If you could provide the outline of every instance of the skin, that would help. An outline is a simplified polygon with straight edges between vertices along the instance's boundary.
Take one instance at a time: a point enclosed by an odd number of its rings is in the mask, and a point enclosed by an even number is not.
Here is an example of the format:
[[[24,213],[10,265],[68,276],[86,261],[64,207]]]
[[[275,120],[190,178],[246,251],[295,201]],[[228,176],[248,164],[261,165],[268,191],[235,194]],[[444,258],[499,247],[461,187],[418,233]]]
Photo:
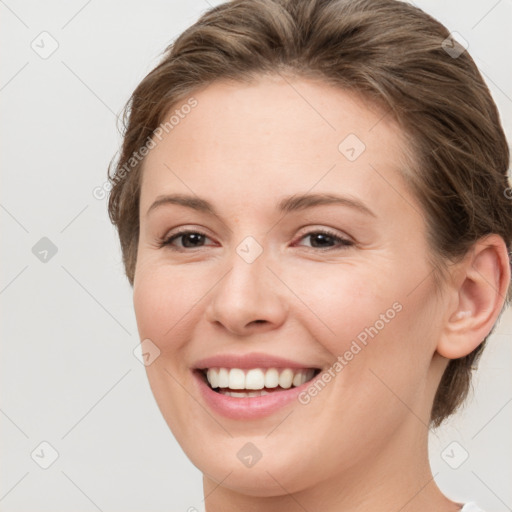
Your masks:
[[[133,300],[140,337],[151,339],[162,352],[146,369],[150,385],[163,416],[191,462],[202,471],[207,511],[267,511],[457,511],[462,506],[445,497],[433,481],[427,450],[429,414],[438,383],[449,357],[462,357],[478,345],[497,319],[510,277],[503,240],[495,234],[478,243],[462,262],[453,266],[441,293],[435,294],[422,210],[398,173],[405,143],[393,121],[352,94],[313,80],[265,77],[252,84],[218,82],[193,93],[199,104],[146,156],[141,192],[140,231]],[[191,368],[198,359],[222,353],[263,352],[309,363],[308,367],[329,368],[337,357],[348,350],[353,340],[397,302],[403,307],[307,406],[295,402],[267,417],[249,421],[224,418],[207,407],[193,382]],[[339,194],[360,200],[376,214],[372,216],[345,205],[323,205],[282,215],[275,207],[283,196],[308,192]],[[170,203],[146,213],[158,196],[169,193],[191,194],[211,201],[219,215],[213,215]],[[192,248],[183,247],[191,239],[177,238],[171,246],[159,247],[158,240],[168,238],[181,227],[207,235],[203,242]],[[337,147],[350,132],[357,135],[367,147],[355,161],[349,161]],[[253,263],[247,263],[235,250],[246,236],[253,236],[264,251]],[[257,446],[263,457],[250,469],[241,463],[236,454],[247,441]],[[327,249],[317,244],[318,236],[307,236],[321,227],[353,242],[351,247],[328,241]],[[471,311],[460,318],[459,311]]]

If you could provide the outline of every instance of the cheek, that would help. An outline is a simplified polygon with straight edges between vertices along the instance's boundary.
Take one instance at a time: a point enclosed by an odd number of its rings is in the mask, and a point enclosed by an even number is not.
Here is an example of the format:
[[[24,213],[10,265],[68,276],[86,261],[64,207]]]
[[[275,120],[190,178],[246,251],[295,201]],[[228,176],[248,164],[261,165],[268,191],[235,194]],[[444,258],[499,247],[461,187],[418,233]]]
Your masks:
[[[209,288],[206,283],[197,277],[190,277],[191,273],[177,267],[166,267],[156,263],[151,265],[147,264],[140,265],[136,271],[133,292],[133,302],[138,329],[141,339],[150,338],[159,348],[163,353],[177,349],[175,342],[186,338],[186,333],[190,331],[194,316],[194,307],[198,305]]]
[[[301,317],[310,319],[308,328],[317,335],[326,334],[319,341],[329,345],[329,350],[337,355],[349,349],[351,341],[358,339],[363,343],[376,331],[380,332],[386,330],[399,314],[399,310],[402,309],[399,292],[393,286],[393,282],[383,282],[382,277],[378,281],[372,273],[370,268],[359,268],[355,266],[342,265],[336,266],[332,265],[331,268],[308,272],[308,278],[293,281],[293,289],[311,311]],[[304,271],[295,273],[302,276]],[[379,270],[379,274],[386,273]]]
[[[342,379],[334,379],[343,383],[343,387],[360,384],[385,392],[385,387],[375,376],[380,376],[390,386],[413,393],[420,389],[426,377],[439,333],[437,319],[439,315],[432,286],[427,280],[419,287],[412,273],[408,276],[396,267],[373,272],[369,269],[341,268],[331,271],[331,279],[309,273],[308,282],[302,284],[303,301],[310,305],[315,315],[308,314],[308,327],[318,341],[336,358],[342,358],[335,374],[344,373]]]

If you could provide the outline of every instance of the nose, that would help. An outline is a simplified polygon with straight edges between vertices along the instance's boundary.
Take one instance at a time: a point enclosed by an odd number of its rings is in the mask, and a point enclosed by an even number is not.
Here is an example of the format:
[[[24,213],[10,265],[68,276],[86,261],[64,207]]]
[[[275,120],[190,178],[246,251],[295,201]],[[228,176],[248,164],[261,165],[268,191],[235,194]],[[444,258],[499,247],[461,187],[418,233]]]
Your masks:
[[[206,318],[218,327],[222,327],[234,334],[242,336],[257,332],[263,332],[278,328],[285,320],[288,309],[282,283],[276,276],[277,271],[268,269],[269,263],[264,252],[254,261],[250,263],[246,261],[235,252],[230,261],[231,267],[214,287],[210,295],[210,301],[206,309]]]

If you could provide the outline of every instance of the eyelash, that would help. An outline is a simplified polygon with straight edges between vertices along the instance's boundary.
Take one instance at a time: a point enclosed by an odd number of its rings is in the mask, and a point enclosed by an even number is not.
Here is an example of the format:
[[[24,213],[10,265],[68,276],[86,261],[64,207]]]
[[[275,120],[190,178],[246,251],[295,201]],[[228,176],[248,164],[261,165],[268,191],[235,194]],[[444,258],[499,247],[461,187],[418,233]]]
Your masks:
[[[354,245],[354,242],[339,236],[334,233],[324,229],[316,229],[302,235],[299,241],[309,236],[317,234],[322,234],[330,237],[335,242],[339,243],[341,247],[332,247],[322,248],[308,247],[308,249],[316,250],[324,252],[327,251],[347,248]],[[194,248],[181,248],[172,246],[173,241],[187,234],[197,234],[209,238],[206,234],[199,231],[189,230],[184,229],[184,230],[179,231],[169,237],[157,240],[159,248],[167,247],[174,251],[186,252],[195,249],[199,249],[202,247]]]

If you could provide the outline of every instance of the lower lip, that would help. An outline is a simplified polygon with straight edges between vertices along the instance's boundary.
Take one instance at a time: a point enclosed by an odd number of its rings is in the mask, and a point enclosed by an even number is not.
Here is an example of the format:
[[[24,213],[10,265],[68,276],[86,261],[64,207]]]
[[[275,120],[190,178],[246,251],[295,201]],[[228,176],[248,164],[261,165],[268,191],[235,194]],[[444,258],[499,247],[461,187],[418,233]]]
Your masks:
[[[216,412],[228,418],[241,420],[254,419],[267,416],[293,402],[298,400],[298,395],[309,386],[311,385],[315,378],[299,386],[280,391],[272,392],[267,395],[252,397],[231,397],[214,391],[210,387],[203,379],[202,373],[196,370],[192,372],[201,393],[205,401],[210,408]]]

